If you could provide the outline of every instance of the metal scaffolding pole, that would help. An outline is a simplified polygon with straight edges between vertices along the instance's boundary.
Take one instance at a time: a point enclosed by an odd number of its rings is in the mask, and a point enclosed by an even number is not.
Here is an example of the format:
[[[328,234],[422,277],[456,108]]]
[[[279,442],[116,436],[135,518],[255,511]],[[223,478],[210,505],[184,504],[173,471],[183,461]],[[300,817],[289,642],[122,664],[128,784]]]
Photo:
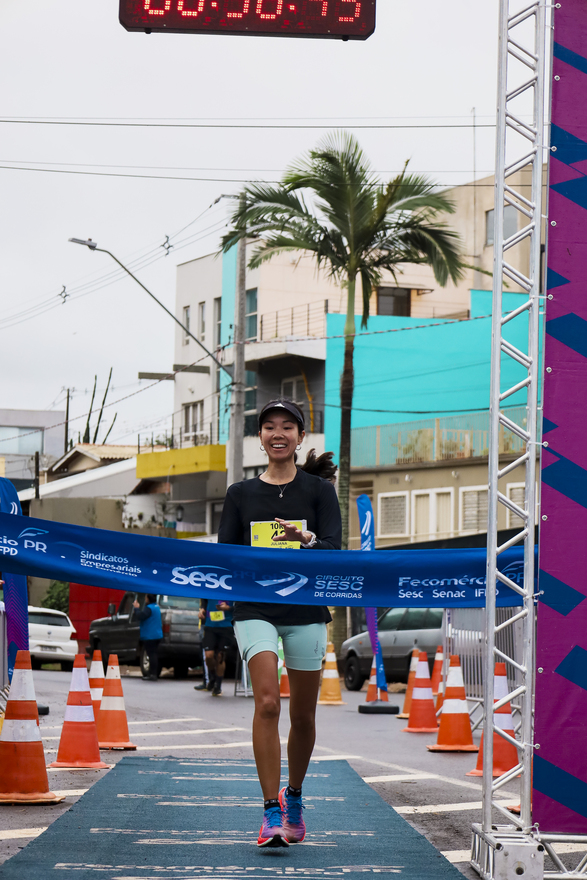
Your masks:
[[[494,229],[494,254],[490,415],[486,630],[485,634],[483,792],[482,823],[473,825],[472,865],[485,880],[504,875],[514,852],[520,864],[536,869],[543,860],[544,848],[533,835],[531,812],[535,630],[534,621],[534,551],[536,503],[536,464],[538,448],[539,334],[543,183],[544,91],[547,56],[545,41],[546,0],[538,0],[522,7],[515,0],[500,0],[500,14]],[[521,724],[515,744],[518,752],[518,767],[493,780],[493,734],[513,743],[512,738],[494,723],[494,710],[516,698],[520,706]],[[521,613],[514,618],[523,622],[522,662],[495,650],[496,633],[513,623],[507,620],[499,625],[496,619],[496,589],[515,591],[522,599]],[[499,556],[507,547],[524,542],[524,565],[522,586],[498,570]],[[520,773],[521,777],[520,812],[519,818],[495,802],[500,788]],[[524,504],[516,504],[499,489],[499,480],[515,468],[524,466]],[[516,686],[494,705],[494,666],[496,659],[505,660],[510,672],[516,671]],[[500,411],[504,401],[520,391],[526,393],[526,425],[517,425]],[[498,512],[505,507],[523,522],[514,538],[498,546]],[[500,467],[500,446],[509,433],[523,440],[526,449],[514,462]],[[528,321],[527,351],[521,351],[506,339],[510,321]],[[522,291],[519,307],[504,313],[502,290],[506,280]],[[520,366],[522,378],[502,390],[503,364],[510,358]],[[529,268],[526,276],[509,256],[508,251],[524,243],[529,250]],[[504,212],[515,208],[516,230],[504,235]],[[495,812],[507,820],[507,825],[494,825]],[[521,182],[530,178],[530,192]]]

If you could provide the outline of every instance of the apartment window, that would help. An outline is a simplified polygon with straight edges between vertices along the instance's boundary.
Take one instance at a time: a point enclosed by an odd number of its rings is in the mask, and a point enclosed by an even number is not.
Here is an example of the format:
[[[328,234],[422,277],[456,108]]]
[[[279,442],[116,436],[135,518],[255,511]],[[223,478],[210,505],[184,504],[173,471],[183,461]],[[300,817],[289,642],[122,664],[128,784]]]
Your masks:
[[[486,532],[488,525],[488,490],[487,486],[474,486],[472,487],[461,487],[459,490],[460,499],[459,524],[459,531],[463,532]]]
[[[377,314],[381,316],[410,316],[411,296],[411,290],[409,289],[390,287],[379,287],[377,291]]]
[[[302,376],[284,379],[281,384],[281,396],[289,399],[293,401],[302,401],[305,397],[305,385]]]
[[[405,536],[409,534],[408,517],[409,495],[407,492],[395,492],[393,493],[380,493],[377,500],[378,508],[377,524],[379,537]]]
[[[257,375],[255,371],[245,370],[245,428],[244,430],[245,436],[256,436],[258,432],[257,405]]]
[[[198,305],[198,334],[200,341],[205,341],[206,319],[206,303],[201,301]]]
[[[523,509],[525,509],[525,485],[522,481],[515,483],[508,483],[506,486],[506,494],[509,499]],[[507,512],[507,528],[523,528],[525,524],[521,517],[518,516],[508,509]],[[536,499],[535,522],[539,522],[540,502],[538,485],[535,486]]]
[[[0,441],[3,441],[0,446],[0,455],[12,454],[31,455],[37,452],[42,453],[44,441],[44,430],[31,427],[0,426]]]
[[[219,297],[214,299],[214,346],[217,348],[221,346],[221,298]]]
[[[185,331],[190,331],[190,306],[184,306],[183,309],[182,318],[183,318],[182,322],[185,329],[184,331],[183,344],[188,344],[190,340],[189,334]]]
[[[245,321],[245,339],[248,341],[257,339],[257,289],[246,290]]]
[[[504,206],[504,227],[503,232],[505,240],[515,233],[518,227],[517,209],[511,205]],[[486,212],[486,246],[491,246],[494,242],[494,210],[492,209]]]
[[[431,540],[452,536],[454,531],[453,520],[453,488],[440,488],[428,490],[417,490],[412,492],[412,508],[411,512],[412,530],[412,537],[416,540]]]
[[[204,401],[198,401],[190,404],[184,405],[184,433],[186,440],[191,441],[195,445],[202,436],[204,431]]]

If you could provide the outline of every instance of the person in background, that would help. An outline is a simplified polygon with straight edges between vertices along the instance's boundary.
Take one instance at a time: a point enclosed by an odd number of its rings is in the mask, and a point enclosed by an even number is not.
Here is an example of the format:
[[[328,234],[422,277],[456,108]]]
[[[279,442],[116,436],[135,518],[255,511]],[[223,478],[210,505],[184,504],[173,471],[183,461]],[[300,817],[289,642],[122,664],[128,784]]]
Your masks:
[[[158,658],[158,647],[163,637],[161,612],[157,602],[157,597],[152,594],[147,594],[144,608],[140,611],[140,605],[136,598],[133,604],[135,611],[134,619],[140,621],[140,642],[146,649],[149,661],[149,676],[143,676],[143,680],[157,681],[159,669]]]
[[[222,693],[222,683],[225,671],[227,651],[236,647],[234,638],[232,621],[233,615],[232,609],[233,603],[222,600],[215,602],[201,598],[199,616],[203,622],[204,628],[203,646],[205,653],[205,660],[208,673],[208,682],[205,688],[218,698]]]

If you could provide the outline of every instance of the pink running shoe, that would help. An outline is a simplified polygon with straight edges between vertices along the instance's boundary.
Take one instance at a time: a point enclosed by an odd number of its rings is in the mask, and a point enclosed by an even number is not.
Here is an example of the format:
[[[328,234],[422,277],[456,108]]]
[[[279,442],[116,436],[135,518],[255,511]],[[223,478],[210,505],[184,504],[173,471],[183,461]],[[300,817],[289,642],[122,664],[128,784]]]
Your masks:
[[[257,842],[258,847],[289,847],[289,842],[283,824],[281,807],[274,806],[264,811],[263,821]]]
[[[279,801],[283,815],[283,828],[287,835],[287,839],[290,844],[300,843],[304,840],[306,832],[306,826],[302,814],[303,806],[301,797],[295,797],[287,794],[287,787],[283,787],[279,793]]]

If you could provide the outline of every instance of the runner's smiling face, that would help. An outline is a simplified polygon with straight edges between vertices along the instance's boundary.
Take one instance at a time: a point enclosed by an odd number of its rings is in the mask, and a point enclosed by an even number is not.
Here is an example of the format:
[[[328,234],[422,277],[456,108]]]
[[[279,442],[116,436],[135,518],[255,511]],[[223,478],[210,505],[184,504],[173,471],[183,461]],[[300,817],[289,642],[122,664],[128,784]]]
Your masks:
[[[285,463],[293,459],[297,444],[301,443],[306,433],[300,430],[299,425],[295,418],[288,414],[284,415],[278,412],[272,412],[264,419],[259,436],[270,461],[277,463]]]

